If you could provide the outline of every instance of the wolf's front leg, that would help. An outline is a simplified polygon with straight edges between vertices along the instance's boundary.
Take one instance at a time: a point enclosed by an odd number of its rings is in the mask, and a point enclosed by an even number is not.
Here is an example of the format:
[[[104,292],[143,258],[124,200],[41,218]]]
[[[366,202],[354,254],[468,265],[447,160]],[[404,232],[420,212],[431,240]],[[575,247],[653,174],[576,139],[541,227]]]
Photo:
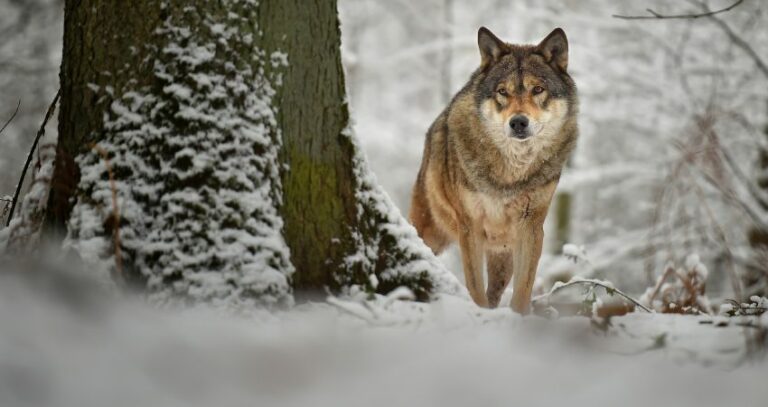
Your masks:
[[[459,243],[461,251],[465,280],[470,295],[477,305],[487,308],[488,304],[484,289],[483,266],[483,253],[482,242],[479,237],[469,225],[461,225],[459,232]]]
[[[513,262],[514,266],[513,287],[513,294],[511,306],[514,311],[524,315],[528,313],[532,290],[539,260],[542,251],[543,239],[543,216],[541,222],[530,223],[523,229],[515,248]]]

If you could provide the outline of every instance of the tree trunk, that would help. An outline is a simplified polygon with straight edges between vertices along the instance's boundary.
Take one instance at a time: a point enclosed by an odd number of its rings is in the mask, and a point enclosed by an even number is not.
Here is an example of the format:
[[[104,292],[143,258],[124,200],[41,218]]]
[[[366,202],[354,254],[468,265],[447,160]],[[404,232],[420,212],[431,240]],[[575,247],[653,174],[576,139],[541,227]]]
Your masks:
[[[743,283],[745,288],[746,294],[745,298],[755,295],[764,296],[768,295],[768,231],[757,225],[754,225],[748,229],[748,241],[752,249],[750,261],[747,265],[743,277]],[[761,148],[759,152],[758,170],[754,181],[757,187],[760,191],[768,191],[768,150]],[[768,138],[768,125],[766,125],[763,130],[764,135]],[[760,209],[765,212],[768,212],[766,205],[760,204]]]
[[[566,191],[558,192],[555,198],[555,237],[553,250],[554,254],[562,254],[563,252],[562,247],[570,241],[571,221],[571,210],[572,194]]]
[[[160,299],[186,298],[217,301],[234,299],[273,305],[291,303],[291,286],[305,294],[351,286],[384,293],[400,285],[407,285],[423,300],[437,288],[457,289],[369,174],[365,161],[350,129],[340,52],[340,34],[335,1],[280,0],[252,1],[137,0],[123,6],[107,0],[66,0],[59,145],[46,222],[47,231],[66,237],[65,244],[87,261],[110,267],[116,278],[146,287]]]
[[[339,267],[352,248],[349,230],[356,227],[357,218],[352,158],[354,148],[348,137],[343,134],[348,125],[348,113],[340,53],[340,34],[335,1],[272,1],[263,4],[259,17],[260,26],[267,34],[262,45],[267,52],[280,51],[289,53],[289,63],[283,74],[283,85],[279,88],[275,101],[279,107],[278,121],[283,133],[283,147],[281,159],[290,169],[282,172],[283,198],[281,213],[285,221],[284,236],[291,249],[291,261],[300,272],[294,276],[294,286],[301,291],[336,285],[333,274],[327,271]]]

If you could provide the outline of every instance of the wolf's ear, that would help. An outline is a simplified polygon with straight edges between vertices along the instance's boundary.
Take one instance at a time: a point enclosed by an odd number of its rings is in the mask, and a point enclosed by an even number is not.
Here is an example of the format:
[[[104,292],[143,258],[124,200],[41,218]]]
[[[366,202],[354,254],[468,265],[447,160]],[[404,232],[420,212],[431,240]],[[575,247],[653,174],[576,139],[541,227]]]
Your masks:
[[[481,56],[481,67],[486,67],[501,57],[507,50],[506,44],[497,37],[489,30],[485,27],[481,27],[478,31],[478,44]]]
[[[568,60],[568,42],[564,31],[560,28],[555,28],[536,48],[538,53],[544,56],[547,62],[552,63],[564,72],[567,70]]]

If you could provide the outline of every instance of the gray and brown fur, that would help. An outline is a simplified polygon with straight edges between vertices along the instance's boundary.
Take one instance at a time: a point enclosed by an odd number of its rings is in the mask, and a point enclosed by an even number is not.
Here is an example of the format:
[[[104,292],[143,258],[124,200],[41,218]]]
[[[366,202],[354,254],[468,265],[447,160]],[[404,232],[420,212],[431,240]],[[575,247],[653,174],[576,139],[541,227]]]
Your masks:
[[[578,106],[575,84],[567,72],[568,45],[565,33],[558,27],[537,46],[505,44],[484,27],[477,32],[482,63],[464,87],[432,124],[427,134],[422,163],[413,191],[410,219],[425,243],[437,254],[454,241],[459,241],[466,283],[471,297],[479,306],[496,307],[504,290],[512,278],[514,291],[511,306],[516,312],[527,313],[543,240],[543,224],[563,167],[575,145],[578,133],[576,121]],[[483,263],[484,256],[487,260],[488,286],[484,288]]]

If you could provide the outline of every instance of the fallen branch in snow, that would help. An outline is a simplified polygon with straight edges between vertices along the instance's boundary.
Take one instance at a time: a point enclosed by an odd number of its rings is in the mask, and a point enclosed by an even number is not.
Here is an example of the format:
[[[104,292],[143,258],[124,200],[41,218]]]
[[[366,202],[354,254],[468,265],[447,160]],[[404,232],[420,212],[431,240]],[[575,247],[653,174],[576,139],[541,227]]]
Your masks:
[[[729,6],[719,10],[702,12],[703,13],[691,14],[663,15],[657,12],[652,9],[648,8],[645,10],[652,15],[644,16],[640,16],[612,15],[613,18],[628,20],[645,20],[652,19],[650,20],[665,19],[695,19],[703,17],[708,17],[731,10],[741,4],[744,0],[738,0]]]
[[[115,258],[115,263],[117,278],[119,279],[123,277],[123,266],[120,242],[120,216],[116,184],[114,178],[113,173],[108,154],[104,149],[96,144],[92,144],[91,148],[97,151],[98,153],[104,161],[108,175],[110,187],[112,194],[112,217],[113,239]]]
[[[548,304],[550,296],[565,288],[576,285],[590,285],[593,287],[603,287],[609,295],[617,294],[629,301],[639,308],[649,313],[654,312],[643,305],[637,300],[617,289],[611,284],[599,280],[575,278],[566,283],[557,282],[549,292],[535,297],[530,301],[533,303],[546,299]]]
[[[54,99],[47,111],[43,122],[35,138],[31,149],[29,153],[20,178],[16,190],[12,199],[10,211],[6,221],[6,227],[9,226],[15,210],[26,174],[37,146],[40,139],[45,133],[45,128],[51,116],[52,116],[60,96],[60,90],[58,90]]]
[[[750,298],[751,302],[747,303],[746,302],[742,303],[732,299],[726,299],[726,303],[720,306],[720,314],[725,314],[729,316],[760,316],[768,310],[768,298],[756,296]]]

